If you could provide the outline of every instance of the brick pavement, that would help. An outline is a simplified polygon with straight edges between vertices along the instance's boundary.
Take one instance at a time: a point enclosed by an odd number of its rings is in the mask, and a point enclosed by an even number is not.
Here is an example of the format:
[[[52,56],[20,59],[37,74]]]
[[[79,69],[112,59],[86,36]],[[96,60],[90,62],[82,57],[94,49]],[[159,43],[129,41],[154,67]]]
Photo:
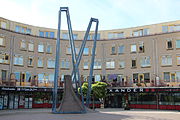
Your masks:
[[[136,110],[125,111],[122,109],[97,109],[98,112],[93,113],[81,114],[53,114],[51,113],[51,109],[22,109],[20,110],[1,110],[0,113],[0,120],[180,120],[180,112],[176,111],[169,111],[151,110],[145,110],[139,109],[141,110],[134,109]]]

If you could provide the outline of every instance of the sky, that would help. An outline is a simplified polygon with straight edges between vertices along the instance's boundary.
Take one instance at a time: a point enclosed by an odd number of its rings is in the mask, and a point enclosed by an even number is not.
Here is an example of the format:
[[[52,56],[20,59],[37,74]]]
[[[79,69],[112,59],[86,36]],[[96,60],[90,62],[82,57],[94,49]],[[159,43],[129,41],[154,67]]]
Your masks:
[[[58,12],[60,7],[69,7],[72,26],[72,30],[86,30],[88,24],[91,17],[99,19],[99,30],[103,30],[120,29],[139,26],[171,21],[180,20],[180,0],[0,0],[0,17],[3,17],[7,19],[32,25],[37,26],[57,29],[58,19]],[[67,29],[65,14],[62,14],[62,29]]]

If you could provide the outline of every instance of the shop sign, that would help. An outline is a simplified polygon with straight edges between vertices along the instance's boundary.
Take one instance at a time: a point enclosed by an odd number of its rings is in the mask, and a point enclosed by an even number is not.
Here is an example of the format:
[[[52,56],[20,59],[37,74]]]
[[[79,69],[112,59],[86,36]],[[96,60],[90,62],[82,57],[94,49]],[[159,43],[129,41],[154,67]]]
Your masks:
[[[7,87],[2,87],[1,90],[8,91],[15,91],[16,89],[15,88]]]
[[[131,92],[135,93],[140,92],[144,92],[144,89],[142,88],[122,88],[120,89],[108,89],[106,90],[110,93],[131,93]]]

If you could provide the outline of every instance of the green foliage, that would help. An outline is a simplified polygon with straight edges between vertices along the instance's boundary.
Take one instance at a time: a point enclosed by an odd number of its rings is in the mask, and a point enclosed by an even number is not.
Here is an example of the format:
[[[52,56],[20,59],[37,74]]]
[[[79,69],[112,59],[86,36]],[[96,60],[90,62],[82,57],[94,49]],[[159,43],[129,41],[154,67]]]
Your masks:
[[[91,95],[92,95],[96,98],[104,98],[106,95],[106,90],[107,84],[103,82],[97,82],[93,84],[92,83],[91,90],[92,88]],[[88,88],[88,84],[86,81],[84,84],[83,82],[82,89],[83,95],[86,96],[87,94]],[[78,90],[79,94],[80,92],[80,87]]]

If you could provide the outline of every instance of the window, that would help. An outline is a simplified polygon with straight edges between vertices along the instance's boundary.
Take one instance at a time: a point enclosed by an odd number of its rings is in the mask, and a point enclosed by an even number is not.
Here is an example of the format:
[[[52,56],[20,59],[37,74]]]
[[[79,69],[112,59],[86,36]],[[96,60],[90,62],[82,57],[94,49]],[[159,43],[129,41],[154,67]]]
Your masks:
[[[71,48],[69,47],[68,46],[66,54],[71,54]]]
[[[83,67],[83,69],[88,69],[89,65],[88,67],[88,61],[85,61]]]
[[[132,44],[134,45],[131,45],[131,53],[135,53],[136,51],[136,44]]]
[[[75,40],[79,39],[78,38],[78,35],[77,34],[73,34],[74,41]]]
[[[140,64],[141,62],[141,67],[147,67],[151,66],[150,61],[150,56],[144,56],[146,57],[141,57]]]
[[[16,32],[20,32],[21,27],[20,26],[16,26],[15,31]]]
[[[49,32],[45,32],[45,37],[48,37],[49,36]]]
[[[21,55],[14,55],[14,65],[23,65],[23,56]]]
[[[94,69],[101,69],[101,60],[95,60],[94,63]]]
[[[150,83],[150,73],[144,73],[144,79],[145,83]]]
[[[172,56],[168,55],[164,55],[164,57],[163,55],[161,61],[162,59],[161,64],[161,65],[165,66],[168,65],[172,65]]]
[[[170,82],[170,72],[164,72],[164,81],[166,82]]]
[[[147,28],[143,29],[143,35],[149,35],[149,30],[150,29]]]
[[[116,50],[114,45],[111,49],[111,54],[116,54]]]
[[[50,38],[54,38],[54,32],[50,32]]]
[[[45,74],[43,73],[39,74],[38,75],[38,83],[44,83],[45,81]]]
[[[125,68],[125,61],[120,60],[119,63],[119,68]]]
[[[136,64],[136,58],[133,58],[132,61],[132,68],[136,68],[137,67]]]
[[[162,26],[162,32],[164,33],[168,32],[168,26]]]
[[[149,30],[150,29],[147,28],[143,29],[137,30],[133,32],[133,36],[136,36],[134,37],[139,36],[148,35],[149,34]]]
[[[171,76],[170,80],[171,78],[171,82],[175,82],[176,78],[176,74],[175,73],[171,73],[170,76]]]
[[[43,67],[43,59],[40,57],[38,57],[38,63],[37,67]]]
[[[9,63],[9,54],[5,53],[1,53],[0,51],[0,63],[10,64]]]
[[[38,45],[38,52],[44,52],[44,47],[43,43],[40,42]]]
[[[26,33],[29,34],[31,34],[31,29],[26,29]]]
[[[6,29],[6,22],[1,21],[1,28],[2,28]]]
[[[54,83],[54,73],[52,73],[48,75],[49,83]]]
[[[63,33],[62,36],[63,39],[69,39],[69,35],[67,33]]]
[[[176,48],[180,48],[180,40],[176,40]]]
[[[75,48],[76,55],[77,54],[79,54],[79,48]]]
[[[6,81],[7,77],[7,70],[3,70],[1,71],[2,75],[1,74],[2,78],[1,76],[2,81]]]
[[[173,48],[172,41],[173,40],[168,39],[167,42],[167,49],[172,49]]]
[[[115,67],[115,61],[111,60],[112,61],[107,61],[106,64],[106,68],[109,69],[114,69]]]
[[[31,29],[29,29],[29,28],[16,25],[15,32],[25,33],[30,34],[31,34]]]
[[[101,81],[101,75],[95,75],[95,82]]]
[[[0,37],[0,46],[5,46],[5,41],[3,37]]]
[[[26,50],[26,41],[25,40],[21,40],[20,47],[20,49],[25,50]]]
[[[175,31],[180,31],[180,25],[175,25],[175,27],[174,25],[175,29],[174,27]]]
[[[52,45],[51,45],[47,43],[46,53],[52,53]]]
[[[139,43],[139,52],[143,53],[144,51],[144,44],[141,40]]]
[[[43,31],[39,31],[39,35],[40,37],[44,37],[44,32]]]
[[[118,54],[123,54],[125,50],[125,46],[124,45],[120,45],[118,48]]]
[[[28,66],[33,66],[33,61],[34,63],[33,58],[33,57],[28,57]]]
[[[134,73],[133,76],[133,83],[138,83],[138,73]]]
[[[108,39],[113,39],[124,38],[124,33],[122,32],[118,33],[108,33]]]
[[[68,69],[69,69],[70,65],[70,62],[67,60],[62,60],[61,63],[61,68]]]
[[[83,55],[89,55],[89,48],[84,48]]]
[[[28,44],[28,51],[34,51],[34,44],[31,40]]]
[[[55,68],[55,60],[51,59],[48,59],[47,63],[47,67],[50,68]]]
[[[180,55],[176,56],[177,60],[177,65],[180,65]]]

